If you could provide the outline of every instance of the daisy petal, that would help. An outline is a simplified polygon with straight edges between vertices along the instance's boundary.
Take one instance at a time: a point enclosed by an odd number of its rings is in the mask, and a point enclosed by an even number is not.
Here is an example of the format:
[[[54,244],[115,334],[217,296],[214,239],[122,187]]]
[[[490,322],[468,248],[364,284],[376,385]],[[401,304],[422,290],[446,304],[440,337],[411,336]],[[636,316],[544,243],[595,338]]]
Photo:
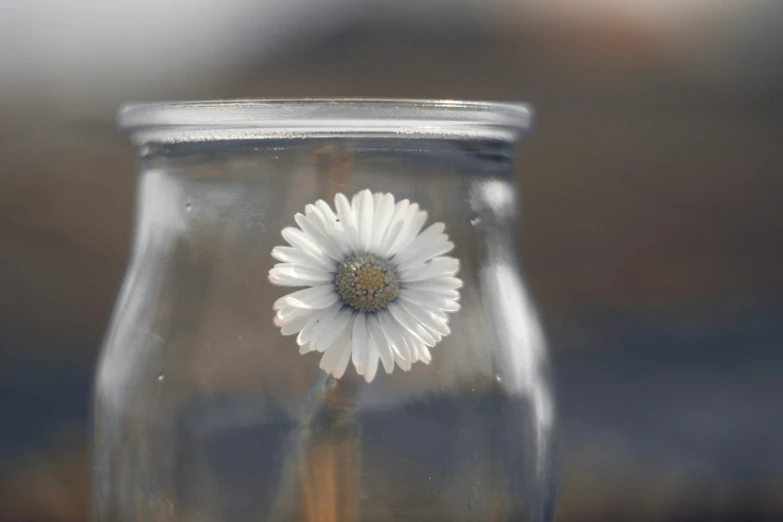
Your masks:
[[[396,222],[392,221],[385,233],[378,250],[379,254],[385,257],[389,256],[390,248],[400,233],[405,224],[404,221],[398,221]]]
[[[377,192],[372,194],[373,200],[374,216],[373,227],[374,227],[375,220],[377,217],[377,213],[380,205],[383,198],[384,194],[380,192]]]
[[[420,360],[426,364],[430,363],[432,358],[431,354],[427,346],[423,345],[421,345],[417,347],[419,351],[420,355]]]
[[[368,336],[366,324],[366,317],[364,313],[358,313],[353,323],[352,336],[352,357],[353,363],[360,375],[364,373],[365,363],[368,355]]]
[[[326,372],[331,374],[339,379],[343,375],[350,357],[351,350],[350,337],[350,326],[346,325],[326,350],[324,350],[324,355],[321,360],[319,366]]]
[[[336,265],[327,261],[323,256],[317,258],[313,257],[294,247],[288,246],[277,246],[272,251],[272,256],[276,259],[282,262],[294,263],[302,265],[307,268],[317,270],[336,271]]]
[[[411,361],[407,359],[402,357],[399,353],[395,351],[394,356],[396,364],[404,371],[409,371],[411,368]]]
[[[426,221],[428,214],[427,212],[422,210],[416,213],[413,218],[411,224],[407,233],[412,241],[420,232],[423,226]],[[404,248],[407,245],[403,244],[400,248]]]
[[[313,286],[332,281],[334,280],[334,275],[324,271],[308,269],[292,263],[278,263],[270,270],[269,277],[270,281],[274,283],[289,286]]]
[[[410,351],[404,340],[402,333],[402,327],[394,318],[388,310],[383,310],[376,314],[382,331],[390,343],[395,354],[405,361],[409,361],[410,357]]]
[[[336,217],[333,218],[334,214],[327,216],[318,208],[310,205],[310,220],[316,224],[323,235],[324,240],[329,244],[333,255],[332,260],[341,261],[344,256],[350,249],[350,245],[342,230],[342,225],[336,221]]]
[[[297,343],[301,346],[307,344],[314,339],[320,327],[326,322],[332,320],[337,314],[342,306],[342,303],[337,303],[332,306],[314,313],[311,319],[307,324],[300,332],[297,338]]]
[[[390,312],[401,326],[407,330],[412,331],[416,323],[415,319],[408,314],[399,304],[396,299],[395,301],[390,302],[387,306]]]
[[[437,256],[441,256],[453,250],[454,246],[452,242],[443,240],[442,242],[437,241],[432,244],[427,246],[424,251],[421,252],[409,261],[402,263],[398,266],[398,270],[403,271],[408,271],[426,264],[427,261]]]
[[[332,261],[341,261],[351,250],[351,246],[349,241],[344,232],[344,228],[341,224],[337,222],[337,217],[334,213],[323,200],[319,200],[315,206],[309,204],[305,210],[307,216],[316,223],[322,233],[328,240],[336,256],[332,255]]]
[[[308,236],[310,240],[314,242],[323,254],[335,261],[340,261],[342,257],[341,252],[334,239],[322,230],[320,224],[315,217],[315,213],[311,213],[312,219],[303,214],[299,213],[295,215],[295,220],[303,232]]]
[[[412,334],[429,346],[434,346],[436,342],[432,335],[412,316],[396,302],[389,303],[388,308],[397,321]]]
[[[454,244],[446,239],[446,235],[442,235],[429,239],[425,242],[419,244],[418,239],[425,236],[422,234],[407,248],[398,254],[395,259],[399,264],[399,269],[404,270],[424,264],[428,260],[440,256],[449,252],[454,249]]]
[[[341,356],[334,368],[331,374],[337,379],[341,378],[344,374],[350,361],[352,351],[350,342],[344,342]]]
[[[282,237],[293,247],[310,256],[316,258],[322,258],[323,254],[315,242],[310,238],[300,229],[293,227],[286,227],[281,232]]]
[[[314,345],[315,350],[322,352],[329,348],[338,338],[346,328],[352,317],[352,313],[348,309],[342,308],[333,319],[324,322],[323,326],[319,331],[319,336],[311,341]]]
[[[448,289],[455,290],[462,287],[462,280],[456,277],[448,276],[442,276],[438,277],[432,278],[431,279],[417,283],[417,287],[442,287]]]
[[[335,343],[326,350],[325,350],[320,360],[319,367],[327,373],[329,374],[333,374],[345,348],[345,346],[339,343]]]
[[[324,200],[320,199],[315,203],[316,208],[321,212],[323,216],[329,223],[333,223],[337,221],[337,216],[328,204]]]
[[[368,331],[378,353],[385,370],[388,374],[392,373],[394,366],[394,356],[391,348],[388,342],[382,332],[376,316],[370,314],[367,318],[367,322]]]
[[[276,323],[281,329],[281,334],[284,336],[292,335],[301,331],[307,323],[312,318],[313,312],[307,310],[295,309],[301,313],[284,320],[276,319]]]
[[[452,299],[444,299],[438,298],[438,305],[440,309],[446,312],[454,313],[460,310],[461,306],[459,301]]]
[[[350,247],[354,249],[358,247],[358,233],[356,216],[347,198],[343,194],[339,193],[335,196],[335,207],[337,211],[337,215],[347,243]]]
[[[359,246],[366,251],[370,249],[372,236],[374,210],[373,197],[370,191],[365,189],[357,194],[353,199],[352,206],[354,213],[357,217],[358,221],[359,239]]]
[[[297,316],[302,315],[308,312],[309,310],[284,305],[276,309],[275,319],[283,324],[289,320]]]
[[[372,382],[376,374],[378,366],[379,358],[378,350],[374,343],[370,340],[368,344],[367,360],[365,364],[364,375],[366,382]]]
[[[323,281],[309,280],[278,273],[273,269],[271,269],[268,278],[270,282],[279,286],[285,286],[296,287],[309,286],[321,283]]]
[[[350,239],[345,232],[345,228],[342,223],[338,223],[338,217],[325,201],[319,200],[315,203],[315,207],[320,214],[322,222],[323,230],[335,243],[335,247],[339,250],[342,257],[344,257],[350,252],[353,247]]]
[[[425,309],[433,311],[437,310],[441,312],[457,312],[460,308],[459,303],[453,299],[442,298],[436,295],[423,291],[419,291],[418,287],[406,288],[400,292],[401,298],[411,301]]]
[[[402,264],[413,259],[418,255],[420,251],[424,251],[428,245],[431,245],[442,236],[445,226],[443,223],[438,222],[432,224],[423,232],[412,240],[408,246],[403,250],[401,250],[392,258],[397,262]]]
[[[400,272],[400,281],[405,282],[413,282],[420,281],[443,275],[452,275],[459,270],[459,261],[451,257],[438,257],[423,265],[415,269],[410,269]]]
[[[334,224],[334,220],[329,220],[315,204],[309,204],[305,206],[305,216],[311,221],[312,225],[318,228],[322,232],[326,232],[331,230],[331,226]]]
[[[406,229],[402,231],[396,243],[391,250],[392,253],[396,253],[406,249],[411,242],[414,241],[427,219],[427,211],[416,211],[412,216]],[[415,206],[418,210],[418,205],[412,205],[411,210]]]
[[[392,222],[404,220],[410,206],[410,201],[407,199],[403,199],[396,203],[392,220]]]
[[[406,342],[410,351],[410,359],[413,364],[419,360],[419,355],[417,347],[417,344],[411,336],[406,336]]]
[[[412,336],[408,335],[405,337],[405,341],[409,349],[410,353],[410,362],[414,363],[420,360],[418,349],[418,344],[420,344],[420,341],[415,340]]]
[[[394,197],[390,194],[376,194],[374,201],[375,213],[372,231],[372,241],[371,248],[376,249],[380,247],[383,238],[386,231],[389,227],[394,211]]]
[[[440,341],[441,337],[439,334],[435,334],[426,329],[425,327],[418,323],[414,332],[419,339],[427,346],[432,347],[436,345]]]
[[[311,226],[315,227],[321,232],[327,230],[325,221],[321,213],[314,204],[309,204],[305,206],[304,217],[310,222]],[[297,216],[302,216],[301,212],[300,213],[295,214],[295,221]]]
[[[329,283],[300,290],[287,295],[274,302],[273,309],[278,310],[285,306],[308,309],[320,309],[325,308],[337,302],[339,295],[336,291],[333,283]]]
[[[381,249],[385,251],[389,249],[396,240],[399,233],[406,223],[405,220],[410,204],[409,200],[405,199],[395,204],[394,212],[385,232],[381,244]]]
[[[398,251],[402,242],[407,241],[408,237],[407,235],[411,224],[419,211],[419,206],[415,203],[408,205],[405,209],[404,214],[399,218],[403,224],[398,234],[394,237],[392,242],[389,245],[389,254],[392,255]],[[396,211],[393,220],[399,215]]]
[[[416,283],[415,287],[409,287],[421,292],[424,292],[435,297],[447,299],[455,299],[459,298],[460,294],[457,290],[449,288],[439,283],[432,283],[437,279],[429,279],[429,280]]]
[[[402,295],[399,300],[398,300],[403,308],[418,321],[421,325],[430,330],[444,336],[449,334],[450,330],[447,325],[432,313],[430,311],[402,298]]]
[[[432,357],[431,353],[428,347],[424,344],[419,342],[417,345],[417,349],[419,356],[419,360],[425,364],[430,364]]]

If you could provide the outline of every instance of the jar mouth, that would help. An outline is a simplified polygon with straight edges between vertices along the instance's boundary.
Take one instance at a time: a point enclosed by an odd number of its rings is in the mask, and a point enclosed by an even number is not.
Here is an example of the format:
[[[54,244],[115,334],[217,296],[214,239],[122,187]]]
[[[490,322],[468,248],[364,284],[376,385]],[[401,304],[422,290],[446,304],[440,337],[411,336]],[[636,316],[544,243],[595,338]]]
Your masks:
[[[530,129],[533,116],[531,107],[524,103],[448,100],[342,98],[338,99],[300,99],[232,100],[143,103],[128,103],[120,107],[117,118],[120,130],[130,133],[136,144],[259,139],[366,137],[378,137],[516,141]]]

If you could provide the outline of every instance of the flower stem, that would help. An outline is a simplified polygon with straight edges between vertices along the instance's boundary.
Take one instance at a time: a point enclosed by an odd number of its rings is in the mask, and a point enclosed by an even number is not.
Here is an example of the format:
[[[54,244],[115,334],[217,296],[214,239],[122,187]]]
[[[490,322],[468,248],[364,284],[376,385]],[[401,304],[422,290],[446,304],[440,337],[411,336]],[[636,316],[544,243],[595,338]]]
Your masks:
[[[306,521],[331,522],[358,520],[359,477],[361,470],[361,434],[356,415],[356,398],[357,384],[354,375],[346,375],[340,380],[328,376],[321,388],[320,396],[312,412],[304,421],[299,440],[298,470],[301,518]]]

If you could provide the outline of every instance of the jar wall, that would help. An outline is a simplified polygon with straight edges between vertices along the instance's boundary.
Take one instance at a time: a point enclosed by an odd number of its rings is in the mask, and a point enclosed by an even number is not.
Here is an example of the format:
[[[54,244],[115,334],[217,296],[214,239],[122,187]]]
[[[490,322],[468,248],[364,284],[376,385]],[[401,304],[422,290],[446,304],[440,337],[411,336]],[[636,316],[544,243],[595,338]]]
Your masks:
[[[398,139],[215,141],[143,147],[141,158],[136,233],[132,257],[105,344],[96,385],[95,422],[95,481],[97,518],[104,521],[195,520],[549,520],[554,494],[553,462],[554,412],[546,368],[546,352],[538,320],[523,283],[514,245],[513,144],[501,141]],[[273,323],[272,303],[291,289],[272,286],[266,278],[275,261],[269,252],[283,241],[279,234],[307,204],[322,198],[332,205],[336,192],[350,197],[364,188],[417,202],[429,213],[428,223],[442,221],[460,259],[461,309],[450,317],[451,333],[432,349],[432,362],[387,374],[382,371],[368,384],[352,368],[338,381],[318,369],[319,354],[300,355],[294,337],[284,337]]]

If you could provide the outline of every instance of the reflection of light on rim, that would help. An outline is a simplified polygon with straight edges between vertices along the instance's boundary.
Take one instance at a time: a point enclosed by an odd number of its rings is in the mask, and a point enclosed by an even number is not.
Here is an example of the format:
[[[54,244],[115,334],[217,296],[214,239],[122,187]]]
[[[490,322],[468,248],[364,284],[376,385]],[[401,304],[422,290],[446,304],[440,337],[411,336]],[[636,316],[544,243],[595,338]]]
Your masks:
[[[387,373],[391,373],[396,365],[407,371],[417,360],[428,364],[432,358],[429,349],[450,333],[447,314],[458,310],[461,282],[455,275],[459,268],[458,260],[446,254],[455,246],[448,240],[443,223],[435,223],[422,231],[427,215],[417,204],[404,200],[397,202],[391,194],[372,193],[366,189],[356,194],[350,203],[342,193],[335,196],[335,211],[322,200],[306,206],[305,213],[294,216],[299,228],[284,228],[281,235],[291,245],[273,248],[272,255],[280,261],[269,273],[269,280],[276,285],[309,287],[284,296],[275,302],[275,323],[284,335],[296,334],[301,353],[324,352],[319,367],[337,378],[342,377],[351,359],[357,371],[369,382],[374,378],[380,361]]]
[[[135,103],[123,105],[118,114],[120,129],[130,132],[135,144],[254,139],[289,139],[293,137],[382,137],[411,139],[422,138],[468,140],[474,141],[485,140],[513,142],[531,128],[532,110],[527,104],[495,102],[446,100],[364,99],[335,99],[247,100],[162,103]]]

